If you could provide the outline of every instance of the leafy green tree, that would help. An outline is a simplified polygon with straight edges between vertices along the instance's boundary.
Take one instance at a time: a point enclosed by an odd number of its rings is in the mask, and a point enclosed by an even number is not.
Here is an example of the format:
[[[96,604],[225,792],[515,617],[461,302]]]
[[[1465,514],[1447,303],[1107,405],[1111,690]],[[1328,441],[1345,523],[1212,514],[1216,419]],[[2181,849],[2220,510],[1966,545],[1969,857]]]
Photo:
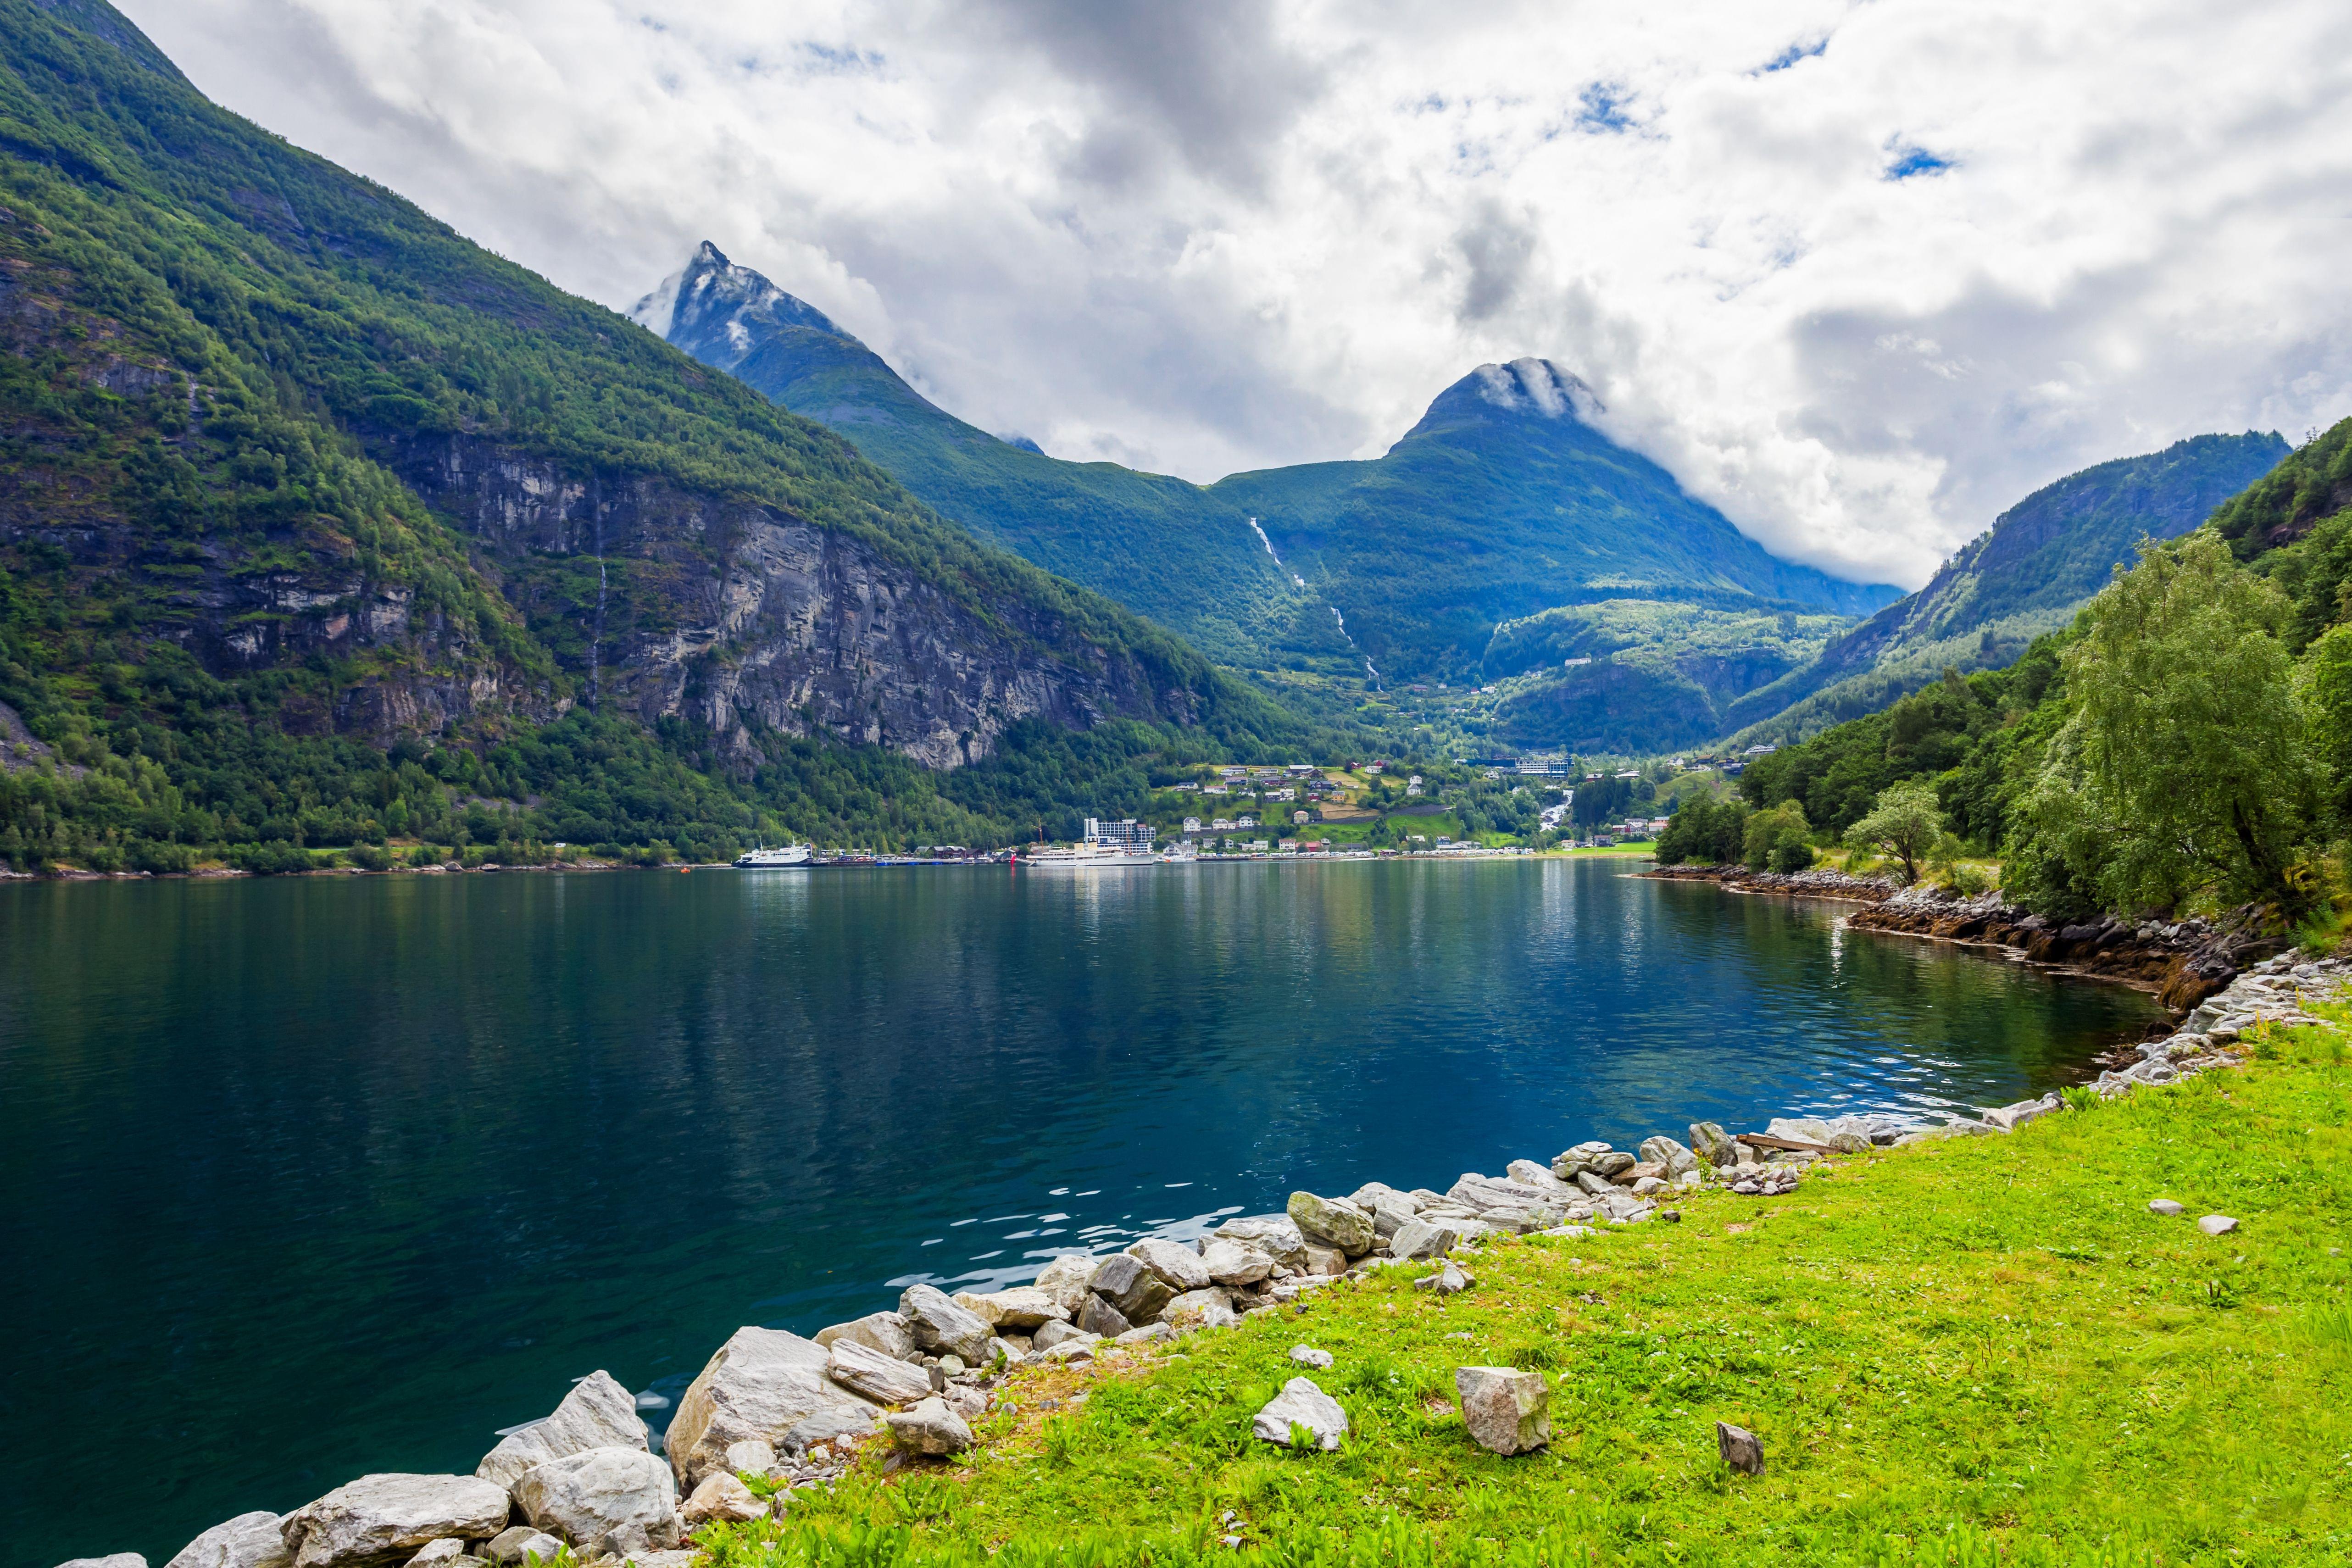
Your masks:
[[[1880,794],[1874,808],[1848,831],[1849,844],[1901,863],[1905,882],[1916,882],[1920,865],[1944,835],[1945,822],[1934,788],[1922,781],[1909,780],[1892,784]]]
[[[2336,689],[2334,671],[2323,665],[2310,682],[2296,682],[2287,642],[2292,606],[2274,584],[2236,568],[2227,543],[2203,530],[2168,547],[2144,546],[2140,562],[2084,608],[2079,638],[2062,656],[2073,713],[2048,747],[2025,804],[2032,855],[2063,862],[2065,879],[2109,908],[2172,908],[2198,889],[2273,902],[2294,913],[2309,900],[2296,862],[2315,815],[2320,783],[2305,703],[2307,685]]]
[[[1811,829],[1801,803],[1791,798],[1770,809],[1755,813],[1748,818],[1743,837],[1743,858],[1750,869],[1789,872],[1804,870],[1812,865],[1816,856],[1810,838]]]

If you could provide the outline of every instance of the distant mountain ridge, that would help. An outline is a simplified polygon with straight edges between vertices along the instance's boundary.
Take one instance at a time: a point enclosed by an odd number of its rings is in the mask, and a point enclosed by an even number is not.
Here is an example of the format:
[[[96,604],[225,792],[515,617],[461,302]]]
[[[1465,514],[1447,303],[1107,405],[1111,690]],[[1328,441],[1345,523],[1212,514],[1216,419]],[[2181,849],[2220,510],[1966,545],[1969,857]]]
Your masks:
[[[1965,671],[2006,665],[2038,635],[2063,626],[2131,555],[2138,538],[2167,540],[2184,535],[2284,459],[2292,449],[2277,432],[2191,437],[2154,453],[2103,462],[2042,487],[1999,516],[1989,529],[1948,559],[1928,584],[1827,645],[1813,662],[1742,698],[1725,716],[1742,743],[1794,740],[1878,708],[1938,677],[1945,667]]]
[[[1223,662],[1352,689],[1376,667],[1388,679],[1453,679],[1475,669],[1497,626],[1565,604],[1642,596],[1746,611],[1867,614],[1897,590],[1858,586],[1772,557],[1713,509],[1685,495],[1664,468],[1612,443],[1591,423],[1598,400],[1570,372],[1537,358],[1479,367],[1441,394],[1382,458],[1236,474],[1206,488],[1106,464],[1055,461],[1018,437],[995,437],[931,405],[853,335],[705,241],[684,268],[640,302],[635,318],[697,357],[837,431],[946,517],[1165,624]]]
[[[1440,393],[1421,420],[1379,459],[1313,464],[1233,476],[1211,488],[1253,512],[1287,560],[1347,610],[1349,627],[1385,670],[1453,680],[1476,670],[1496,626],[1558,605],[1606,599],[1643,599],[1850,615],[1866,614],[1897,595],[1894,587],[1857,585],[1772,556],[1712,507],[1689,496],[1664,468],[1609,439],[1591,421],[1600,405],[1585,383],[1551,361],[1530,358],[1478,367]]]

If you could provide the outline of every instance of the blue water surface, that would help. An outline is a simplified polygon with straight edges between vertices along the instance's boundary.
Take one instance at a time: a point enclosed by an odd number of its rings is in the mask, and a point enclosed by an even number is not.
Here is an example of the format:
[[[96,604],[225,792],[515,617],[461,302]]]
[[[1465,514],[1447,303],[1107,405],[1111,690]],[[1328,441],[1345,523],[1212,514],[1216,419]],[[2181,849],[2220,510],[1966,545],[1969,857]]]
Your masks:
[[[1600,1136],[1621,1145],[1705,1118],[1748,1127],[1775,1113],[2007,1102],[2073,1078],[2085,1056],[2157,1016],[2137,993],[2039,975],[1994,955],[1843,930],[1839,909],[1628,878],[1622,860],[1283,865],[1256,863],[1054,875],[987,868],[540,875],[26,886],[0,892],[0,1557],[12,1568],[131,1549],[160,1563],[203,1527],[255,1507],[282,1511],[369,1470],[469,1471],[499,1428],[541,1415],[590,1370],[674,1395],[738,1324],[800,1330],[889,1306],[905,1282],[1025,1279],[1052,1254],[1280,1205],[1291,1189],[1433,1185]],[[104,1481],[104,1511],[57,1506]]]

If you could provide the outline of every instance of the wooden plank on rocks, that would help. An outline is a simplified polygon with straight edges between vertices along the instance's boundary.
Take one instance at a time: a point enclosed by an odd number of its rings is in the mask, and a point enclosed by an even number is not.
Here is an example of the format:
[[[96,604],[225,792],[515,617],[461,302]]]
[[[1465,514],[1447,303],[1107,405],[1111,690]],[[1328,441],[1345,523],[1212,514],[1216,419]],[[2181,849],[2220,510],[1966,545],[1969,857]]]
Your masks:
[[[1755,1147],[1780,1151],[1810,1152],[1826,1155],[1834,1155],[1840,1152],[1831,1147],[1817,1143],[1755,1133],[1736,1134],[1736,1141]]]

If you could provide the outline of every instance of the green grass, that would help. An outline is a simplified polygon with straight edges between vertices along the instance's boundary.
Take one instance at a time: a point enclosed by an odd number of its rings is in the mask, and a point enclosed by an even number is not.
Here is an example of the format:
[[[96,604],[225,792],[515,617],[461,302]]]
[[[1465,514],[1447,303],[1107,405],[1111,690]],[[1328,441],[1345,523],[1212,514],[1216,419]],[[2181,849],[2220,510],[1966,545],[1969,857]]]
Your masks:
[[[2343,1246],[2352,1176],[2352,1089],[2339,1037],[2306,1032],[2265,1040],[2248,1068],[2045,1119],[2014,1135],[1933,1143],[1844,1160],[1780,1201],[1705,1193],[1682,1203],[1685,1219],[1573,1239],[1500,1242],[1471,1261],[1476,1288],[1444,1304],[1408,1289],[1406,1270],[1333,1289],[1307,1310],[1187,1341],[1181,1352],[1114,1374],[1023,1371],[969,1463],[860,1474],[775,1522],[709,1532],[718,1568],[842,1563],[1179,1563],[1225,1554],[1218,1538],[1237,1530],[1244,1561],[1290,1563],[2280,1563],[2344,1560],[2352,1539],[2352,1330]],[[1455,1366],[1496,1362],[1544,1369],[1557,1383],[1549,1451],[1502,1460],[1471,1444],[1451,1402]],[[1300,1342],[1339,1358],[1318,1380],[1348,1408],[1354,1428],[1339,1453],[1294,1456],[1250,1439],[1249,1415],[1295,1369],[1285,1357]],[[1728,1473],[1715,1450],[1718,1418],[1759,1433],[1769,1464],[1754,1479]],[[2210,1211],[2239,1217],[2238,1234],[2209,1239],[2192,1223]],[[2147,1212],[2158,1195],[2189,1205],[2179,1220]]]

